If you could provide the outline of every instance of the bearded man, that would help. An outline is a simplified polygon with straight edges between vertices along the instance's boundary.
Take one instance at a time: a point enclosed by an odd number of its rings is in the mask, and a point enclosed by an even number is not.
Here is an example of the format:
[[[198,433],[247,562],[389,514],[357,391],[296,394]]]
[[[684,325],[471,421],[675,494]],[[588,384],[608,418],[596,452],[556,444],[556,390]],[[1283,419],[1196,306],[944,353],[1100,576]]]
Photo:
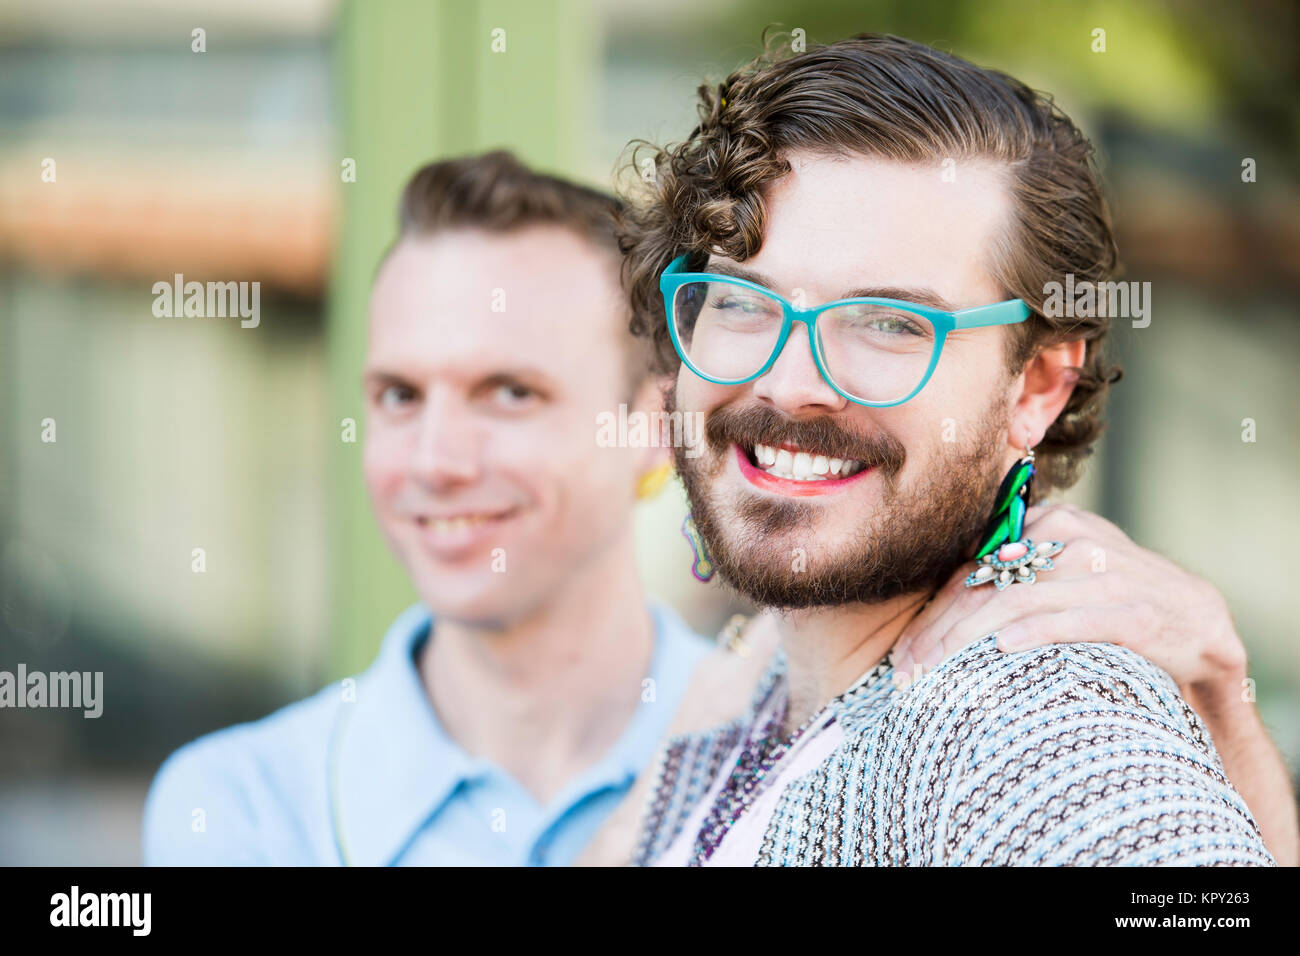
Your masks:
[[[1055,319],[1043,305],[1049,282],[1106,279],[1117,263],[1110,223],[1087,139],[1049,99],[1011,78],[898,37],[864,35],[792,56],[767,54],[701,95],[701,122],[684,143],[657,152],[652,190],[623,216],[621,242],[636,331],[654,336],[664,370],[676,373],[669,408],[706,414],[707,453],[676,458],[709,559],[733,589],[774,612],[781,644],[742,718],[670,739],[652,776],[635,862],[665,865],[1105,865],[1274,864],[1252,813],[1227,778],[1210,733],[1167,672],[1098,632],[1008,655],[988,633],[909,683],[897,677],[891,652],[958,568],[995,604],[1092,559],[1087,542],[1026,537],[1026,506],[1073,481],[1100,430],[1100,405],[1114,374],[1103,355],[1108,318]],[[1112,633],[1148,627],[1148,616],[1108,618]]]

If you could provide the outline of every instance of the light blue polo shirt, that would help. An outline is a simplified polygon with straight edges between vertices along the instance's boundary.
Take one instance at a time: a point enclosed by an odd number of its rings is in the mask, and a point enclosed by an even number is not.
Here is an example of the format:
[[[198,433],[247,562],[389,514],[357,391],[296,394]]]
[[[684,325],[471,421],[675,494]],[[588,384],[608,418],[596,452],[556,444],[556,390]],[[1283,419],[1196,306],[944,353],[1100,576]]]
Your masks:
[[[144,809],[143,862],[151,865],[565,865],[575,860],[653,757],[696,666],[709,646],[665,606],[650,604],[655,642],[641,704],[612,748],[544,807],[502,768],[467,753],[445,733],[428,699],[416,668],[415,655],[432,631],[431,614],[422,604],[408,609],[389,628],[375,663],[355,681],[341,681],[259,720],[211,733],[179,749],[165,761],[152,784]]]

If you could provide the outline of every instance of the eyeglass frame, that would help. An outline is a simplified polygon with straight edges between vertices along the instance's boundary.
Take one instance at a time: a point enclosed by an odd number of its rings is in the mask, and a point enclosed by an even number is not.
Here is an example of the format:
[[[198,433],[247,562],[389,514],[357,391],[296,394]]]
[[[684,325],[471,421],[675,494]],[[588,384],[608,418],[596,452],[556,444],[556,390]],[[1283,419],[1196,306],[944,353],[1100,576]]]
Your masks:
[[[1027,320],[1032,314],[1030,307],[1020,298],[951,312],[901,300],[873,297],[839,299],[811,308],[800,308],[779,294],[761,285],[742,278],[712,273],[680,272],[689,256],[689,252],[674,259],[660,275],[660,290],[664,298],[666,318],[672,343],[680,359],[698,377],[718,385],[740,385],[756,380],[769,371],[784,350],[794,322],[802,322],[807,328],[808,341],[816,365],[823,379],[835,392],[848,401],[867,407],[891,407],[903,404],[916,396],[929,381],[936,367],[948,334],[955,330],[1018,324]],[[903,398],[884,402],[869,401],[849,394],[834,381],[825,366],[817,344],[816,321],[821,314],[833,308],[859,304],[883,305],[920,315],[934,326],[935,338],[930,362],[919,384]],[[782,328],[772,352],[765,364],[755,374],[739,379],[723,379],[705,374],[688,357],[679,340],[674,319],[675,297],[679,287],[696,282],[723,282],[758,292],[779,302],[783,310]]]

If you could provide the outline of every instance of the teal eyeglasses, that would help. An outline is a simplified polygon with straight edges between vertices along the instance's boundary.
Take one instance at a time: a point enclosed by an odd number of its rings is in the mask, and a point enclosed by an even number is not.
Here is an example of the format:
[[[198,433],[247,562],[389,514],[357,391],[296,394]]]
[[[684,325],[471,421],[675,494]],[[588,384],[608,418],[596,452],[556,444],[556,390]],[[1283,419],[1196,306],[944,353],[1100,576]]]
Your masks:
[[[721,385],[740,385],[768,373],[785,346],[794,322],[804,322],[816,365],[826,382],[846,400],[872,408],[901,405],[920,392],[936,368],[947,335],[954,330],[1016,324],[1025,321],[1032,312],[1021,298],[953,312],[888,298],[855,298],[836,300],[810,309],[801,308],[771,290],[744,279],[715,274],[683,272],[687,255],[676,258],[660,276],[671,340],[683,363],[700,378]]]

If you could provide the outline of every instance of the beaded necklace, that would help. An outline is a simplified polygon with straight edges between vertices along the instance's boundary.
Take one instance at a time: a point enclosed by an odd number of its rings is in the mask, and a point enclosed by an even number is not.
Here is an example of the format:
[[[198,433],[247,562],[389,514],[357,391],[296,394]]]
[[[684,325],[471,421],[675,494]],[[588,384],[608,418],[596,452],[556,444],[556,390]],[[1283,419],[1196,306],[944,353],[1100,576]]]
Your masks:
[[[763,791],[769,775],[778,762],[823,715],[859,686],[861,680],[811,716],[788,738],[783,738],[780,732],[789,700],[767,720],[760,733],[748,738],[731,773],[719,793],[697,836],[688,866],[700,866],[709,860],[731,828]],[[834,715],[825,719],[824,728],[835,721]]]

